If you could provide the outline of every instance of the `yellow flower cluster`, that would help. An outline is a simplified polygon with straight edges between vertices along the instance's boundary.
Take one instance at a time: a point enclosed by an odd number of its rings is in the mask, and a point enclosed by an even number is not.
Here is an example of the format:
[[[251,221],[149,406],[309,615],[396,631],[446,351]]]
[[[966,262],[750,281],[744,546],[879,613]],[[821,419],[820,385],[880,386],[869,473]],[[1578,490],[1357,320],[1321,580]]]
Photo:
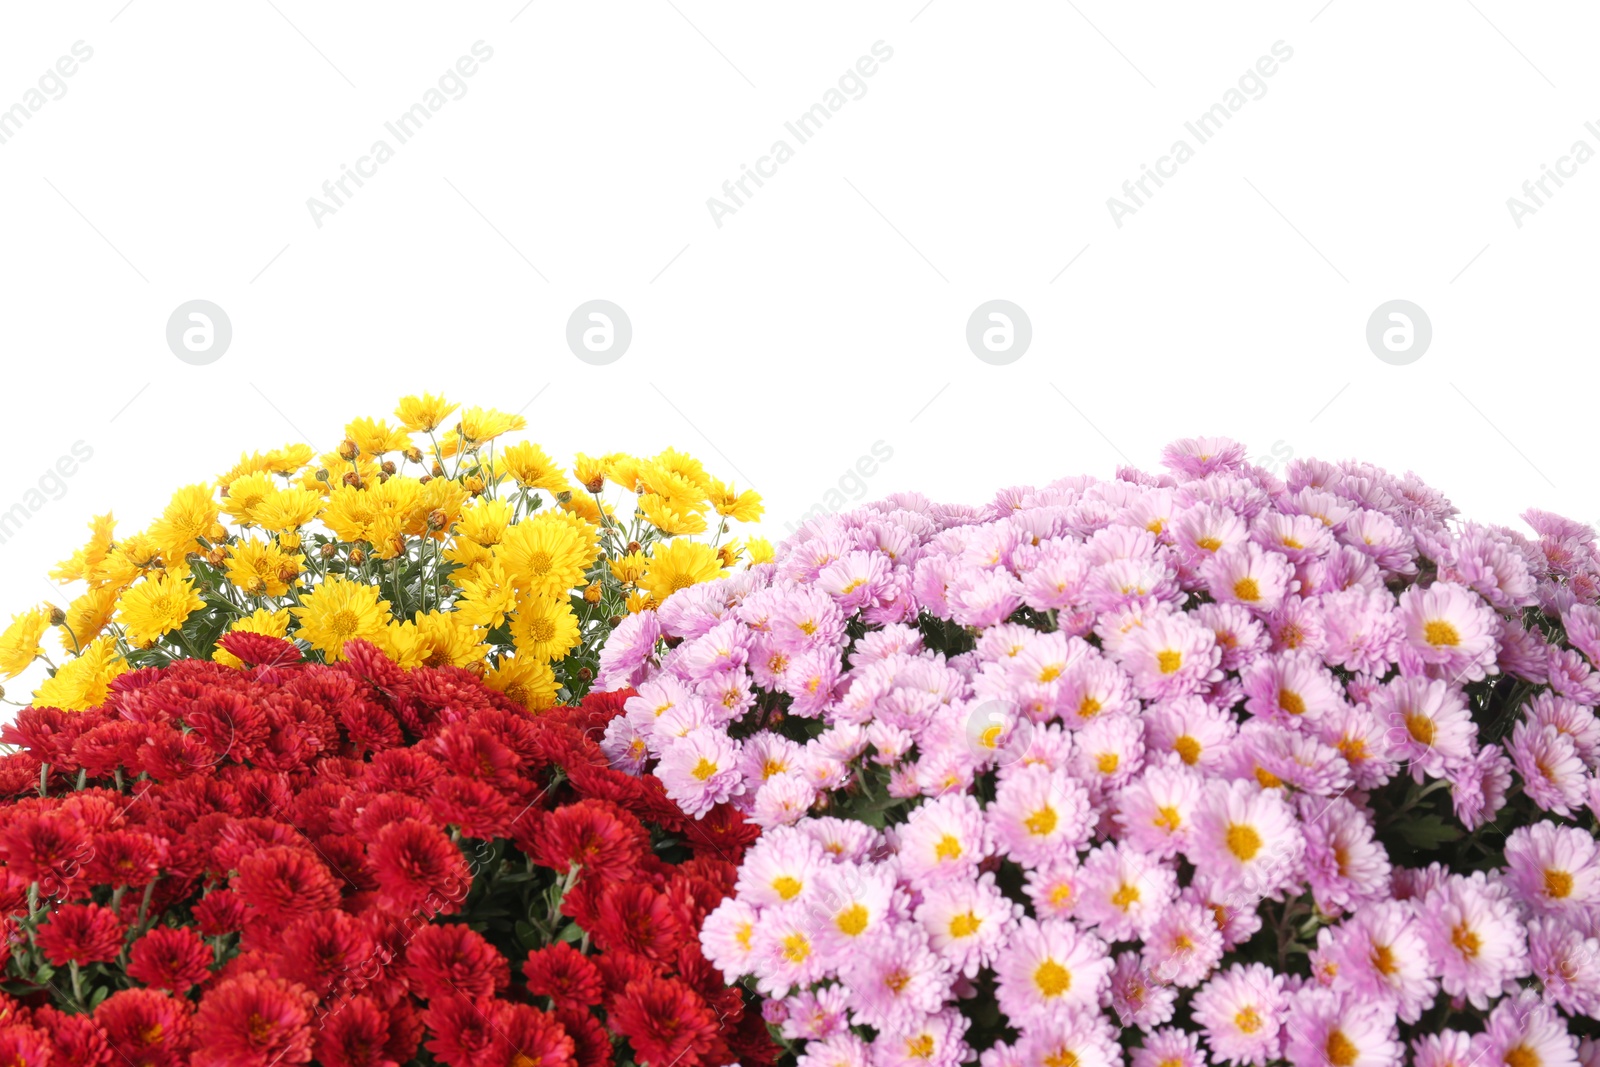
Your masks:
[[[117,539],[110,513],[92,520],[90,540],[51,572],[53,579],[87,586],[64,610],[46,604],[16,616],[0,636],[0,675],[11,679],[44,657],[52,672],[35,694],[34,705],[80,710],[103,702],[112,679],[129,668],[194,656],[238,664],[216,641],[231,629],[294,639],[311,657],[337,661],[350,639],[368,640],[405,667],[451,665],[479,672],[489,684],[535,710],[581,695],[593,677],[602,640],[626,613],[652,609],[674,591],[772,556],[767,541],[726,539],[731,522],[754,522],[762,512],[760,497],[713,478],[695,458],[670,448],[653,457],[577,455],[569,473],[533,442],[504,443],[504,436],[527,427],[523,417],[425,395],[402,398],[393,414],[398,425],[368,418],[353,420],[336,450],[319,455],[304,443],[245,456],[213,482],[182,487],[147,530]],[[57,668],[43,641],[53,627],[69,658]],[[614,489],[633,496],[626,507],[615,497]]]

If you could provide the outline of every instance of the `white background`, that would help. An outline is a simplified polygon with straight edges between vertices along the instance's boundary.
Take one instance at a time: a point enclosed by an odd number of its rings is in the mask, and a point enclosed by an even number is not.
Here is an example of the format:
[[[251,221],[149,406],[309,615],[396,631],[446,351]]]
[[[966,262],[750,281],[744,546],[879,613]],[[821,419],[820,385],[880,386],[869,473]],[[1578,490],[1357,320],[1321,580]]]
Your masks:
[[[427,389],[525,414],[551,454],[679,446],[765,496],[773,535],[818,501],[876,440],[893,448],[866,495],[916,488],[937,498],[981,502],[998,487],[1156,462],[1161,444],[1184,434],[1231,434],[1260,455],[1356,457],[1421,474],[1475,519],[1510,522],[1529,505],[1600,519],[1593,469],[1595,230],[1600,160],[1587,165],[1518,229],[1505,202],[1582,137],[1600,112],[1592,50],[1600,17],[1591,5],[1342,0],[1218,5],[978,2],[743,4],[669,0],[587,4],[516,0],[455,5],[100,0],[7,6],[0,18],[0,109],[17,102],[80,39],[95,54],[0,150],[5,459],[0,465],[0,512],[17,502],[77,439],[95,454],[0,550],[0,612],[67,597],[43,578],[102,510],[139,529],[178,485],[215,476],[241,453],[303,438],[330,449],[350,416],[389,414],[398,395]],[[635,339],[617,363],[591,367],[566,349],[565,322],[577,304],[598,296],[627,309]],[[1394,297],[1417,302],[1433,320],[1433,346],[1409,367],[1381,363],[1364,343],[1367,316]],[[981,363],[964,343],[967,316],[992,297],[1015,301],[1032,317],[1032,348],[1007,367]],[[209,367],[180,363],[164,342],[167,316],[195,297],[221,304],[233,322],[232,348]],[[1184,130],[1281,39],[1294,57],[1204,146]],[[384,131],[481,39],[494,55],[407,145]],[[894,54],[809,144],[784,131],[881,39]],[[1182,136],[1196,156],[1119,229],[1105,202]],[[305,202],[382,137],[396,156],[318,229]],[[718,229],[705,202],[782,137],[796,156]]]

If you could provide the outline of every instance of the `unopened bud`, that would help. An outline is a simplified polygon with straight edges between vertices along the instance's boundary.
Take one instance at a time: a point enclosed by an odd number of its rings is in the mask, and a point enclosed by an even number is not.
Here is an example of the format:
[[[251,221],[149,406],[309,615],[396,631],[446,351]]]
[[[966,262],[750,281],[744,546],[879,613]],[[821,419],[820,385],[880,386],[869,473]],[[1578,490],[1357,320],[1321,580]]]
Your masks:
[[[444,529],[448,522],[448,517],[442,509],[433,509],[428,515],[426,520],[428,529],[435,531]]]
[[[213,543],[219,543],[225,541],[227,537],[227,530],[219,523],[213,523],[207,530],[207,539]]]
[[[481,494],[484,490],[485,484],[480,477],[475,475],[467,477],[462,485],[474,496]]]
[[[630,541],[627,546],[627,552],[630,554],[639,553],[642,549],[642,545],[637,541]]]
[[[587,586],[584,591],[583,596],[584,600],[591,604],[597,603],[601,600],[602,588],[600,583],[596,581]]]
[[[362,480],[358,472],[354,471],[350,471],[345,473],[342,477],[342,484],[353,487],[358,489],[362,488]]]
[[[570,502],[572,498],[571,492],[563,490],[559,492],[555,493],[555,499],[560,504],[565,504]]]
[[[298,532],[290,532],[279,535],[278,540],[279,546],[288,551],[293,551],[299,548],[301,544],[301,538]]]
[[[66,620],[66,614],[62,609],[53,604],[47,604],[49,611],[50,626],[60,626],[64,624]]]
[[[394,462],[386,460],[381,464],[381,469],[385,475],[391,475],[395,474],[398,468]]]
[[[611,615],[608,620],[609,625],[613,627],[619,626],[624,620],[624,616],[620,615]]]
[[[416,445],[411,445],[402,450],[402,454],[408,462],[421,464],[423,456],[421,450]]]
[[[427,474],[419,476],[418,480],[419,484],[426,484],[433,480],[433,475]]]
[[[330,472],[325,468],[319,468],[315,474],[315,480],[325,483],[330,482]]]
[[[366,554],[361,548],[352,548],[349,553],[348,559],[350,564],[354,566],[360,566],[366,561]]]
[[[604,488],[604,475],[596,475],[595,477],[584,483],[584,488],[593,494],[599,494]]]
[[[332,560],[337,555],[337,546],[333,543],[325,543],[319,547],[319,555],[325,560]]]
[[[215,567],[221,567],[226,561],[226,554],[224,550],[220,548],[213,548],[206,553],[204,557],[208,563]]]
[[[339,456],[346,461],[354,461],[360,454],[359,449],[354,441],[347,438],[340,443],[337,450]]]
[[[582,667],[577,672],[579,679],[586,682],[593,678],[593,673],[591,669],[587,667]]]
[[[258,576],[253,576],[246,582],[245,591],[252,595],[260,595],[265,592],[266,586],[265,581]]]
[[[431,466],[431,474],[436,477],[441,477],[444,475],[444,471],[440,463],[436,459]]]

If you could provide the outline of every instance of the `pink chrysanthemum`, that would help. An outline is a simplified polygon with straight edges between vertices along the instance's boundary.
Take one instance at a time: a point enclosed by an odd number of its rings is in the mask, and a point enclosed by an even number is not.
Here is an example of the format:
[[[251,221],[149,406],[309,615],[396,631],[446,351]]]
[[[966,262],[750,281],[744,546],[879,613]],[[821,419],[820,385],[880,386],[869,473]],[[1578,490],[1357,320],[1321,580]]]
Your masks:
[[[1441,677],[1453,682],[1477,681],[1498,670],[1496,658],[1499,623],[1495,611],[1467,588],[1450,582],[1437,582],[1425,588],[1413,585],[1400,595],[1398,609],[1406,649],[1422,663],[1438,672]]]
[[[1220,890],[1240,889],[1257,896],[1270,896],[1291,885],[1301,861],[1305,843],[1292,812],[1275,790],[1265,790],[1252,781],[1209,782],[1196,811],[1186,854],[1197,870]]]
[[[1226,1063],[1259,1067],[1279,1057],[1281,1049],[1280,1032],[1287,1003],[1281,977],[1262,964],[1237,964],[1213,977],[1196,994],[1192,1007],[1193,1020],[1200,1026],[1214,1057]]]
[[[854,1023],[894,1032],[907,1030],[940,1009],[949,991],[951,974],[948,963],[933,952],[922,929],[912,923],[893,927],[876,938],[871,951],[853,954],[841,969],[841,978],[851,993],[850,1002]]]
[[[1040,763],[1012,768],[998,783],[994,800],[984,812],[997,850],[1025,868],[1041,867],[1071,854],[1088,841],[1094,820],[1086,789],[1063,771],[1054,771]]]
[[[1058,1015],[1061,1010],[1094,1009],[1107,985],[1113,964],[1103,943],[1092,934],[1082,932],[1071,921],[1023,919],[994,964],[997,981],[996,994],[1001,1012],[1017,1026],[1025,1027]]]
[[[1600,850],[1592,834],[1579,828],[1562,826],[1551,822],[1537,822],[1513,830],[1507,838],[1504,847],[1507,882],[1519,902],[1536,913],[1572,915],[1578,911],[1593,909],[1600,900]]]
[[[1081,896],[1075,913],[1079,922],[1097,927],[1099,935],[1108,942],[1124,941],[1143,936],[1150,924],[1177,896],[1176,874],[1158,859],[1123,843],[1107,843],[1094,849],[1084,858],[1081,873]]]
[[[1332,973],[1332,988],[1356,999],[1390,1003],[1401,1020],[1413,1024],[1434,1001],[1437,985],[1431,973],[1428,954],[1410,903],[1390,900],[1362,906],[1336,928],[1325,928],[1318,932],[1318,947],[1313,953],[1313,965],[1327,965]]]
[[[1342,996],[1329,990],[1305,989],[1294,996],[1286,1021],[1287,1038],[1284,1056],[1290,1063],[1339,1067],[1399,1067],[1404,1048],[1398,1040],[1394,1014],[1386,1005]]]
[[[1424,897],[1417,912],[1420,932],[1441,975],[1441,987],[1449,996],[1463,997],[1480,1010],[1486,1009],[1490,1000],[1516,988],[1517,980],[1527,975],[1529,970],[1524,931],[1513,904],[1502,888],[1488,886],[1480,874],[1470,878],[1451,875]]]

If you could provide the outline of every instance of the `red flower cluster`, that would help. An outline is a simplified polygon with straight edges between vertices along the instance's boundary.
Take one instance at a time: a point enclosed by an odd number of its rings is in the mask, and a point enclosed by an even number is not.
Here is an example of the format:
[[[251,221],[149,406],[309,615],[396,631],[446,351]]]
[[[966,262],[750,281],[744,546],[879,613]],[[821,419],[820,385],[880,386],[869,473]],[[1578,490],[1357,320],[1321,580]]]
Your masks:
[[[104,706],[82,714],[28,708],[0,736],[21,750],[0,763],[0,947],[13,997],[0,994],[0,1064],[255,1066],[317,1062],[327,1067],[398,1067],[426,1053],[450,1067],[598,1067],[618,1060],[625,1040],[635,1061],[652,1067],[772,1064],[776,1054],[758,1009],[702,959],[696,933],[705,915],[731,892],[738,862],[757,830],[725,806],[698,821],[685,818],[653,779],[611,769],[596,743],[623,695],[593,695],[580,707],[532,715],[455,667],[402,670],[363,642],[339,665],[302,663],[289,643],[246,635],[226,647],[248,665],[241,670],[195,660],[123,674]]]

